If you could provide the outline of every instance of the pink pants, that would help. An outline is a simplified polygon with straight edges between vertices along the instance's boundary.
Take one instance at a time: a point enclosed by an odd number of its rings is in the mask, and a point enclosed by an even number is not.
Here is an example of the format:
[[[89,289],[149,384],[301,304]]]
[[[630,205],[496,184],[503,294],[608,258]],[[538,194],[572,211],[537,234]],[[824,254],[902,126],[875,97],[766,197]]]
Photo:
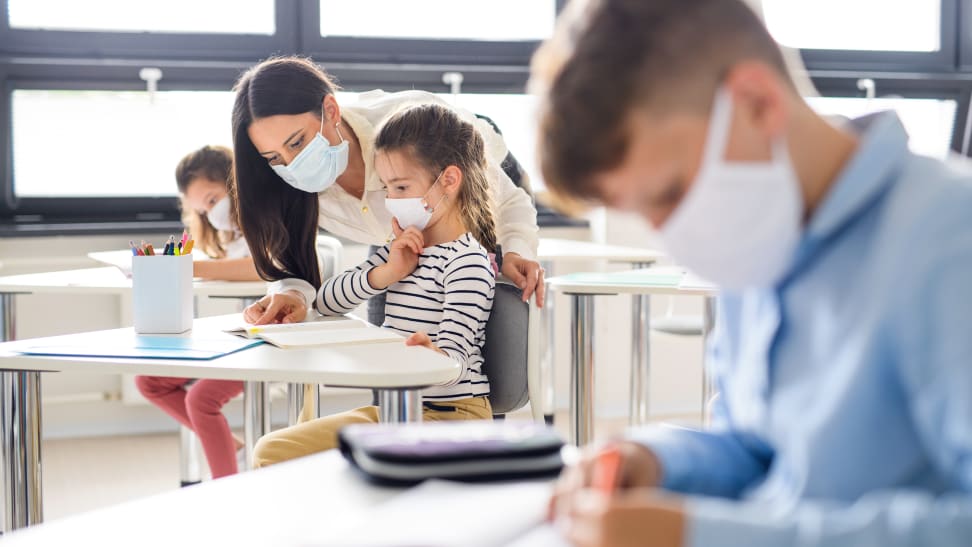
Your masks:
[[[191,386],[185,385],[193,379],[144,376],[137,376],[135,380],[139,391],[150,401],[182,424],[194,431],[202,444],[213,478],[231,475],[237,472],[236,450],[235,441],[221,409],[228,401],[242,392],[244,387],[242,381],[216,380],[206,379],[198,380]]]

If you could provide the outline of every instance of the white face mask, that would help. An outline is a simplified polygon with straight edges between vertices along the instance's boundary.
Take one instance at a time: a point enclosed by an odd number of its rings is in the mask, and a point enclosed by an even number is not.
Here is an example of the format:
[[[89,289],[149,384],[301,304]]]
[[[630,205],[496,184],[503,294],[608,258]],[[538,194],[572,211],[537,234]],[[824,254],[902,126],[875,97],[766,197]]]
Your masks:
[[[660,231],[663,244],[675,261],[719,286],[730,290],[770,286],[778,282],[789,267],[800,236],[803,205],[799,184],[782,136],[772,142],[772,159],[767,162],[727,162],[724,158],[730,131],[733,105],[731,96],[727,90],[720,88],[715,97],[702,164],[694,183]]]
[[[387,209],[397,220],[401,228],[403,229],[413,226],[420,230],[424,230],[430,221],[434,210],[445,197],[444,194],[434,206],[430,206],[426,198],[441,176],[442,172],[438,176],[424,196],[420,198],[385,198],[385,204]]]
[[[297,155],[288,165],[272,165],[271,167],[278,175],[282,179],[296,189],[311,193],[320,193],[333,185],[338,177],[344,172],[347,167],[349,156],[349,145],[339,130],[340,122],[335,127],[342,142],[334,147],[322,135],[324,120],[324,113],[322,109],[321,129],[314,137]]]
[[[230,216],[230,197],[227,195],[214,204],[212,208],[206,213],[206,218],[211,225],[218,230],[225,231],[234,231],[236,227]]]

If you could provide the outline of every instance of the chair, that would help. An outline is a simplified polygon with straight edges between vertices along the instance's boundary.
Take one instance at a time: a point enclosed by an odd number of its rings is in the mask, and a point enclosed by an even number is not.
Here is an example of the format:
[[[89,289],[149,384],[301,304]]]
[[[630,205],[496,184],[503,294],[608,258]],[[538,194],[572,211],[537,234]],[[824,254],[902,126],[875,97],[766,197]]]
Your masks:
[[[484,370],[490,382],[490,401],[495,419],[502,419],[505,415],[522,407],[529,401],[541,401],[540,369],[539,310],[532,298],[529,304],[522,301],[522,291],[507,281],[498,280],[496,284],[492,310],[486,326],[486,335],[484,347]],[[543,409],[535,403],[532,407],[534,420],[544,424]]]
[[[669,297],[667,310],[665,315],[660,318],[655,318],[651,320],[651,329],[659,332],[681,336],[700,336],[704,334],[705,330],[705,320],[703,315],[676,315],[673,313],[674,303],[674,297]]]

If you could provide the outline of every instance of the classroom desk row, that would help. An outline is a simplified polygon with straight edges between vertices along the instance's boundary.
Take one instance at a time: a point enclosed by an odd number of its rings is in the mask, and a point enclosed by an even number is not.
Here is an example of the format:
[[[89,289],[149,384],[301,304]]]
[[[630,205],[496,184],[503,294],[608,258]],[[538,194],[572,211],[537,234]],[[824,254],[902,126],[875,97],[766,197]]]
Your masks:
[[[43,520],[41,436],[41,373],[65,372],[107,374],[136,374],[177,377],[241,380],[248,384],[278,381],[358,388],[369,388],[378,390],[382,421],[409,421],[421,418],[421,389],[455,380],[461,372],[458,363],[438,353],[419,347],[408,347],[399,342],[297,348],[285,350],[266,344],[209,360],[72,357],[25,355],[17,351],[34,345],[57,346],[67,340],[76,341],[77,334],[0,343],[0,366],[3,382],[3,410],[0,423],[3,439],[3,452],[6,526],[8,530],[39,523]],[[183,335],[207,340],[231,336],[220,331],[239,322],[239,315],[195,319],[193,330]],[[250,390],[245,390],[245,421],[261,423],[260,433],[269,431],[269,413],[265,411],[266,395],[254,397]],[[132,328],[88,333],[95,340],[133,336]],[[246,444],[248,453],[256,439],[250,434]]]
[[[40,372],[64,371],[102,373],[127,373],[204,378],[238,379],[246,382],[244,401],[248,451],[257,437],[269,431],[269,413],[266,409],[266,381],[301,382],[346,387],[379,388],[384,420],[404,420],[421,418],[419,389],[454,379],[459,365],[433,352],[394,344],[301,349],[297,354],[265,345],[210,361],[189,363],[176,360],[104,359],[29,357],[15,353],[16,342],[0,345],[0,397],[4,397],[0,433],[2,437],[6,526],[7,530],[42,522],[40,435]],[[548,279],[548,288],[570,295],[572,303],[572,335],[570,413],[570,441],[579,446],[593,439],[593,296],[626,293],[634,294],[633,311],[632,411],[647,408],[647,381],[649,366],[647,355],[649,297],[652,293],[712,296],[712,287],[685,284],[681,272],[657,268],[610,274],[577,274]],[[51,293],[127,294],[132,284],[114,268],[93,269],[0,278],[0,294],[5,339],[13,340],[14,295],[34,292]],[[604,260],[642,266],[653,263],[661,255],[655,251],[544,238],[541,242],[541,256],[549,272],[557,261]],[[194,288],[196,296],[250,298],[265,294],[264,283],[196,282]],[[551,336],[547,336],[543,389],[552,393],[553,377]],[[227,318],[196,319],[194,333],[213,333]],[[548,331],[553,329],[551,297],[545,313]],[[546,400],[537,402],[546,410],[554,407]]]

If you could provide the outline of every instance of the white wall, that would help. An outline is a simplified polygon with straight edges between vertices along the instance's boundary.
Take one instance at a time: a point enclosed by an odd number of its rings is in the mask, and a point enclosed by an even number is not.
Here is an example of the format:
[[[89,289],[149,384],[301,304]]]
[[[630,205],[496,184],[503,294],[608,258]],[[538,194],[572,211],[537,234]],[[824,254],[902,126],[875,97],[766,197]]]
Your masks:
[[[46,438],[175,430],[175,422],[145,402],[133,403],[131,380],[112,375],[57,373],[42,376],[44,433]],[[74,296],[24,295],[16,296],[16,326],[18,339],[113,328],[130,324],[130,300],[107,296]],[[630,351],[630,297],[607,296],[596,299],[595,329],[596,335],[596,402],[598,415],[623,416],[627,412]],[[652,414],[685,415],[699,411],[701,346],[697,338],[682,339],[654,333],[651,340],[652,376]],[[100,265],[85,256],[90,251],[125,249],[128,239],[159,239],[139,234],[120,236],[17,238],[0,239],[0,275],[92,267]],[[597,241],[650,248],[653,242],[639,220],[613,213],[592,216],[592,229],[543,229],[543,236]],[[557,408],[566,409],[569,380],[569,302],[566,297],[556,296],[556,378]],[[334,412],[370,402],[370,393],[357,390],[329,390],[323,402],[324,412]],[[196,304],[200,316],[237,312],[238,304],[228,300],[202,300]],[[560,263],[557,275],[574,271],[615,270],[624,266],[599,263]],[[363,246],[346,247],[343,259],[346,267],[365,259],[368,248]],[[699,299],[685,298],[674,303],[679,313],[702,313]],[[227,408],[228,419],[235,428],[242,424],[241,401],[232,401]],[[284,422],[285,400],[278,398],[273,406],[275,423]],[[652,312],[655,316],[665,313],[667,298],[655,297]]]

